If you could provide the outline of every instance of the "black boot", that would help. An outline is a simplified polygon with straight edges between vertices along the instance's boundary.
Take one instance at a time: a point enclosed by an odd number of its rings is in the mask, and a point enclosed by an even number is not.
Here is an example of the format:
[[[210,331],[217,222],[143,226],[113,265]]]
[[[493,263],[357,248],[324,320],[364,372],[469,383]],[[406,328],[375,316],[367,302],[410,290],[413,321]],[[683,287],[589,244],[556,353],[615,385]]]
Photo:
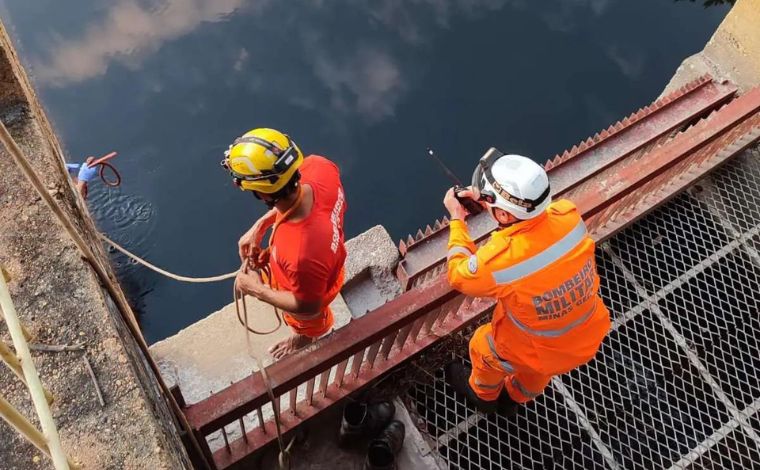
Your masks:
[[[512,417],[517,413],[520,403],[514,401],[505,389],[503,388],[498,400],[498,412],[502,415],[508,417]]]
[[[447,365],[446,370],[446,381],[457,393],[464,396],[467,402],[479,410],[484,413],[493,413],[497,411],[497,400],[489,401],[481,399],[469,385],[469,378],[472,370],[462,363],[457,361]]]
[[[395,406],[390,402],[380,402],[371,404],[367,404],[358,402],[349,402],[345,406],[339,432],[338,441],[340,446],[348,446],[354,444],[362,437],[374,437],[391,421],[395,413]]]
[[[379,437],[370,442],[364,467],[365,470],[392,470],[396,468],[395,463],[395,457],[402,448],[405,435],[405,427],[403,423],[397,420],[393,420],[388,425],[381,433]]]

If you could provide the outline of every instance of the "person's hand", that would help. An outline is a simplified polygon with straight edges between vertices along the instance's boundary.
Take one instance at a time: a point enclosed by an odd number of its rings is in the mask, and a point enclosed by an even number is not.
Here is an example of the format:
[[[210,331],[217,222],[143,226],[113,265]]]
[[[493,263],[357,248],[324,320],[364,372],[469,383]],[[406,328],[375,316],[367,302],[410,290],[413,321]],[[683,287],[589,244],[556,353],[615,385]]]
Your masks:
[[[261,299],[265,290],[269,287],[264,283],[259,272],[253,269],[241,269],[236,276],[235,285],[237,291],[243,294],[251,295],[257,298]]]
[[[238,241],[239,255],[241,262],[258,255],[261,251],[260,245],[267,230],[273,225],[276,213],[271,211],[260,218],[254,224]]]
[[[466,209],[462,205],[456,197],[454,190],[454,188],[450,188],[447,192],[444,198],[443,203],[450,215],[451,220],[458,219],[464,221],[467,213]],[[473,196],[470,190],[465,190],[459,194],[464,195],[468,193],[469,196]]]
[[[81,164],[78,174],[77,179],[86,183],[92,181],[97,177],[99,168],[97,164],[91,167],[89,166],[90,162],[95,158],[89,157],[85,163]]]

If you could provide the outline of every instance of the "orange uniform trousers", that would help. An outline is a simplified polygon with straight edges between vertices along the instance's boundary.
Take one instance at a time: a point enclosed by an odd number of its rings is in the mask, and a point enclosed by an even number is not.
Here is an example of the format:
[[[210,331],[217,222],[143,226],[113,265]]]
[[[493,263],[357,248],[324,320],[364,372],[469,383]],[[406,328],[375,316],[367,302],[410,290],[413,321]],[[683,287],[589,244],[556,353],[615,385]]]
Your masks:
[[[511,399],[519,403],[525,403],[540,395],[551,380],[552,375],[546,375],[522,365],[511,362],[509,357],[503,357],[497,353],[489,340],[492,336],[492,325],[489,323],[478,328],[473,335],[469,344],[469,352],[472,365],[472,370],[469,380],[469,385],[481,399],[489,401],[497,400],[504,386]]]
[[[306,336],[312,338],[317,338],[329,332],[332,328],[334,324],[334,317],[329,305],[336,298],[342,287],[344,278],[344,269],[342,268],[334,284],[326,294],[323,301],[323,306],[319,313],[309,316],[298,314],[283,312],[283,320],[291,329],[296,334]]]

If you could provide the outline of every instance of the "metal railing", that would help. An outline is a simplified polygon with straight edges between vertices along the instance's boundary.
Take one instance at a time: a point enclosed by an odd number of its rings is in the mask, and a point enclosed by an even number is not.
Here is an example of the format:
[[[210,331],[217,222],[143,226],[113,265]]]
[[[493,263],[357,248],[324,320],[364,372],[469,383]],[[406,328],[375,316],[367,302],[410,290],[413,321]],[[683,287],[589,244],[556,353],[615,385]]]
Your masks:
[[[80,468],[67,458],[62,448],[56,425],[53,419],[49,406],[53,401],[53,397],[43,386],[31,357],[31,353],[27,342],[31,337],[27,331],[20,322],[7,284],[6,274],[3,269],[0,275],[0,309],[2,313],[0,317],[5,320],[16,354],[5,344],[0,340],[0,355],[3,361],[18,377],[25,384],[29,391],[42,428],[42,433],[1,395],[0,398],[0,416],[36,447],[51,459],[56,470],[74,470]]]

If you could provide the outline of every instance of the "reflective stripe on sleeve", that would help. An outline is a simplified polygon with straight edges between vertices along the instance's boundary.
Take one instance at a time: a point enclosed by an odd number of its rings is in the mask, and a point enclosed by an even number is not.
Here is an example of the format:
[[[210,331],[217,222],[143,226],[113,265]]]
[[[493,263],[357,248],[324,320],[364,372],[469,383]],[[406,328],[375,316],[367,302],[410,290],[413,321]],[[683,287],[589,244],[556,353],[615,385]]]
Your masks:
[[[447,256],[447,260],[449,260],[456,254],[462,254],[469,257],[473,254],[468,248],[461,246],[454,246],[448,250]]]
[[[531,399],[536,397],[541,394],[540,393],[540,392],[537,393],[529,391],[518,381],[516,377],[512,377],[511,379],[511,383],[514,387],[518,389],[520,393],[526,397]]]
[[[562,238],[541,252],[525,260],[501,270],[495,271],[492,273],[497,284],[508,284],[530,275],[559,260],[566,255],[582,241],[586,236],[587,232],[585,223],[581,219],[576,226],[567,234]]]
[[[514,373],[514,367],[508,362],[502,359],[498,354],[495,347],[494,341],[492,335],[488,334],[486,336],[490,350],[493,355],[497,360],[504,371],[510,373]]]
[[[502,380],[498,383],[493,385],[481,383],[478,379],[475,379],[475,384],[479,387],[480,387],[488,389],[496,389],[500,388],[503,384]]]

